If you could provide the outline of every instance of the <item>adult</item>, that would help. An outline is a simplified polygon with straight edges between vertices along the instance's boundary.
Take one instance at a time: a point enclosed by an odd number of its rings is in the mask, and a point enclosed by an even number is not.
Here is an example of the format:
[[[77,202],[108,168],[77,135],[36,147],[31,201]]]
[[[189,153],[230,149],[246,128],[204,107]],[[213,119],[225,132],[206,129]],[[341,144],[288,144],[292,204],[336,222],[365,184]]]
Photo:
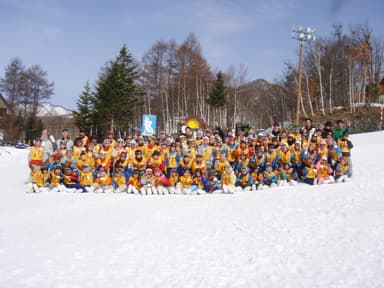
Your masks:
[[[306,118],[308,119],[305,119],[305,123],[301,130],[301,134],[306,136],[307,139],[311,139],[312,137],[312,136],[316,130],[315,126],[314,128],[313,125],[312,120],[310,118]]]
[[[323,139],[327,138],[327,135],[333,135],[332,124],[332,122],[330,121],[326,121],[324,125],[324,128],[322,129],[321,136]]]
[[[69,131],[67,129],[63,129],[62,132],[62,137],[56,141],[56,146],[58,150],[61,144],[64,144],[67,150],[71,150],[73,146],[73,142],[71,138],[70,139]]]
[[[40,138],[42,142],[42,146],[44,151],[45,157],[43,158],[49,159],[50,156],[53,155],[53,145],[48,134],[48,130],[47,129],[43,129],[41,133],[41,137]]]
[[[336,123],[337,127],[336,128],[333,132],[333,138],[334,138],[336,142],[340,139],[342,138],[342,136],[345,132],[350,133],[350,131],[351,121],[349,120],[348,119],[347,126],[345,126],[345,121],[341,120],[337,120]]]
[[[279,140],[280,142],[281,134],[280,125],[276,122],[275,122],[272,129],[272,136],[276,137],[278,142]]]

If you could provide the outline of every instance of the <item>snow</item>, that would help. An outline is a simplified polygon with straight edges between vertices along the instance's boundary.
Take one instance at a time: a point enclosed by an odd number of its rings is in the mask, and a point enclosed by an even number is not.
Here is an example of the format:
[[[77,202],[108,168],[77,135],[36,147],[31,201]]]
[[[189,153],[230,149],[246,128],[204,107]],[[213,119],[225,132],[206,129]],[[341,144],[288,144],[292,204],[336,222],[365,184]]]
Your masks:
[[[37,116],[39,117],[54,116],[72,116],[72,111],[69,110],[63,107],[58,105],[54,105],[47,102],[43,103],[40,103],[38,108],[38,112]]]
[[[349,183],[318,186],[300,185],[293,187],[253,192],[243,192],[231,195],[205,195],[195,196],[177,195],[157,196],[53,193],[25,194],[24,184],[28,171],[26,158],[28,151],[0,147],[0,167],[2,188],[0,194],[0,287],[246,287],[384,287],[384,170],[380,168],[384,162],[383,144],[384,132],[351,135],[354,146],[353,152],[354,176]]]

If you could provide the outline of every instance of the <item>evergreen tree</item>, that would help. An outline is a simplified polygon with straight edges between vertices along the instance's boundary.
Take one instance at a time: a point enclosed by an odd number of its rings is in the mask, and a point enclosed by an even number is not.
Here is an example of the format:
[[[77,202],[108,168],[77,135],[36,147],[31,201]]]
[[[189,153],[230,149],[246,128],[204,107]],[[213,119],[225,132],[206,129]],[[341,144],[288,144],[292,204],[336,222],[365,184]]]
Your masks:
[[[132,55],[128,52],[126,46],[124,45],[119,54],[106,68],[105,71],[98,81],[94,99],[94,103],[96,119],[95,120],[101,130],[104,131],[108,129],[113,130],[125,130],[129,128],[134,115],[134,109],[136,105],[142,104],[138,97],[140,92],[136,82],[139,77],[138,67],[134,62]]]
[[[85,129],[85,130],[89,135],[93,126],[93,109],[94,97],[92,93],[92,90],[90,86],[88,80],[84,87],[84,89],[78,100],[76,102],[78,111],[74,111],[73,114],[75,121],[77,127],[80,128]]]
[[[227,102],[226,94],[226,90],[224,84],[224,80],[223,73],[218,71],[217,76],[217,77],[213,86],[209,93],[208,104],[213,107],[216,108],[221,108],[225,106]]]

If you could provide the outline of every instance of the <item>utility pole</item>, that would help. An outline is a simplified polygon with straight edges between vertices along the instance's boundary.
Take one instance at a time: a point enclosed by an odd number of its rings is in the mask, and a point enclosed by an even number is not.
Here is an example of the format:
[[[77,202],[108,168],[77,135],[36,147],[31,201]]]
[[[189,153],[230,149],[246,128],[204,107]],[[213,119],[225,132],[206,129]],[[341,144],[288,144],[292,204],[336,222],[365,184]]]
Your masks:
[[[304,42],[307,41],[314,41],[316,38],[314,32],[315,34],[315,29],[311,28],[312,27],[305,28],[302,26],[296,27],[295,24],[292,28],[291,36],[292,38],[300,41],[299,61],[298,74],[298,84],[296,96],[296,104],[295,119],[294,124],[299,126],[300,122],[300,104],[302,95],[301,91],[302,73],[302,62],[303,50]]]

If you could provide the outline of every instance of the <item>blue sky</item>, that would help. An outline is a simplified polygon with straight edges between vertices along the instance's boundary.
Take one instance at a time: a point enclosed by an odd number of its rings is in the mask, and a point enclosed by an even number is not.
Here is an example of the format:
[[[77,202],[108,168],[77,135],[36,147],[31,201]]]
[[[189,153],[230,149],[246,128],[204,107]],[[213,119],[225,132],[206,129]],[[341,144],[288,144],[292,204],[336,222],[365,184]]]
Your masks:
[[[81,93],[86,82],[94,83],[103,64],[117,55],[124,43],[136,59],[141,60],[142,56],[158,40],[168,40],[173,39],[180,44],[192,31],[196,35],[202,47],[203,54],[213,69],[227,70],[230,64],[237,66],[243,63],[248,69],[248,80],[263,78],[269,81],[273,81],[281,77],[285,62],[298,62],[298,41],[290,39],[290,31],[293,24],[315,27],[317,36],[328,36],[334,23],[342,24],[347,31],[350,25],[368,23],[376,37],[384,38],[384,19],[382,15],[384,8],[384,1],[331,0],[313,1],[295,0],[237,1],[233,0],[161,1],[140,1],[42,0],[0,0],[0,76],[4,77],[4,69],[13,57],[20,57],[25,65],[40,64],[48,73],[48,78],[55,83],[55,93],[50,102],[72,109],[76,108],[75,101]]]

